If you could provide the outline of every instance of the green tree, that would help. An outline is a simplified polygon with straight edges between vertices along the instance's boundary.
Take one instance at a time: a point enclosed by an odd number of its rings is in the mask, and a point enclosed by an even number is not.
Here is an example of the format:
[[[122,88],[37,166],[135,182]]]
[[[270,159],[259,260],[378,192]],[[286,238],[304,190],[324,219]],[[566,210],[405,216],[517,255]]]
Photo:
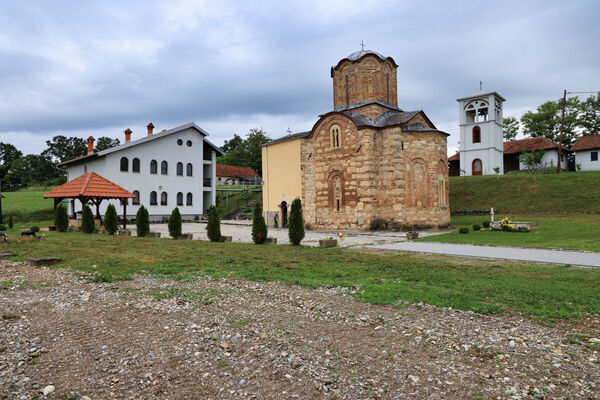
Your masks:
[[[95,227],[94,216],[90,207],[86,204],[84,207],[82,212],[81,231],[87,234],[90,234],[95,232]]]
[[[104,225],[106,230],[108,234],[113,235],[117,232],[118,226],[118,219],[116,209],[113,204],[109,204],[106,211],[104,219]]]
[[[65,232],[68,228],[68,219],[67,208],[62,202],[57,205],[54,221],[54,224],[59,232]]]
[[[523,150],[519,156],[519,161],[526,166],[529,171],[535,173],[538,168],[540,168],[542,160],[544,154],[544,150],[538,149],[539,150],[534,150],[530,152]]]
[[[97,139],[95,143],[95,151],[97,152],[105,150],[114,147],[118,146],[120,144],[120,140],[118,139],[113,139],[109,137],[103,136]]]
[[[514,140],[518,133],[519,125],[519,123],[517,119],[513,117],[507,117],[503,119],[503,134],[504,140],[508,141],[510,140]]]
[[[170,236],[177,239],[182,236],[182,218],[178,207],[175,207],[168,221],[168,228]]]
[[[250,130],[245,139],[235,134],[233,138],[225,143],[222,148],[227,153],[218,159],[218,162],[222,164],[247,167],[250,167],[260,175],[262,174],[262,146],[271,140],[262,128],[254,128]]]
[[[41,155],[28,154],[13,161],[4,178],[6,182],[6,187],[11,190],[14,190],[31,185],[49,185],[62,184],[65,180],[62,172],[54,165],[50,159]],[[3,181],[3,188],[5,186]]]
[[[136,228],[138,237],[144,237],[148,235],[150,231],[149,222],[149,215],[147,210],[142,204],[138,210],[136,217]]]
[[[0,178],[2,185],[1,190],[9,190],[8,182],[5,182],[5,177],[9,169],[12,162],[18,159],[24,155],[11,144],[0,142]]]
[[[252,232],[252,239],[255,244],[262,244],[267,237],[268,231],[262,212],[262,208],[261,204],[258,200],[253,211]]]
[[[8,224],[9,228],[12,229],[14,225],[13,216],[12,214],[9,215]]]
[[[305,232],[303,218],[303,214],[301,201],[298,197],[292,201],[289,219],[288,222],[288,234],[290,242],[293,245],[298,246],[302,240],[305,236]]]
[[[600,92],[598,95],[589,97],[581,103],[581,113],[580,117],[579,124],[582,130],[583,136],[600,134]]]
[[[539,106],[536,111],[531,111],[524,114],[521,118],[521,122],[524,134],[533,137],[544,137],[558,143],[560,141],[562,106],[562,99],[555,101],[549,101]],[[579,122],[579,116],[581,112],[581,104],[577,97],[567,98],[565,109],[564,131],[562,144],[568,147],[572,146],[577,136],[577,130]]]
[[[221,241],[220,220],[218,209],[213,205],[211,205],[208,210],[208,222],[206,227],[207,233],[208,238],[213,242],[217,242]]]
[[[87,144],[84,139],[76,137],[68,137],[61,135],[57,135],[50,140],[46,141],[47,147],[42,153],[42,156],[48,157],[52,162],[63,162],[87,154]]]

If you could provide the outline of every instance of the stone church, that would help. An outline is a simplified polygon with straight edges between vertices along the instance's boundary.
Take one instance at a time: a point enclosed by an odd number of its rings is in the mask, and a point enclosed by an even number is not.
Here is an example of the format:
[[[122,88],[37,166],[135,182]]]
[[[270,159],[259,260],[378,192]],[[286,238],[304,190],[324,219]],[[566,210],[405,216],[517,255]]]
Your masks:
[[[289,207],[296,196],[302,200],[305,223],[318,230],[367,230],[374,220],[382,220],[400,227],[436,227],[449,225],[450,219],[448,200],[447,134],[437,129],[423,111],[404,111],[397,105],[397,64],[393,59],[369,50],[360,50],[339,61],[332,69],[334,109],[321,115],[311,130],[282,137],[263,146],[263,209],[268,226],[286,226]]]

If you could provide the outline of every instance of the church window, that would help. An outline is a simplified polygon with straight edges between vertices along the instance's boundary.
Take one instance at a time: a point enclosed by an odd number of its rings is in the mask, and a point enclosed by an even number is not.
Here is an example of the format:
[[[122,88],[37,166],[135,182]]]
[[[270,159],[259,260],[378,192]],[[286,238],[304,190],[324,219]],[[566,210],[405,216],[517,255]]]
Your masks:
[[[183,143],[182,139],[178,139],[177,142],[178,145],[181,146],[183,145]]]
[[[133,198],[132,203],[134,205],[139,205],[140,203],[140,195],[139,191],[135,190],[134,189],[133,193],[135,197]]]
[[[334,193],[335,205],[336,211],[340,211],[341,207],[342,191],[342,184],[340,176],[336,176],[333,180]]]
[[[186,175],[189,176],[193,176],[193,167],[191,163],[187,163],[186,168]]]
[[[475,126],[472,130],[472,142],[475,143],[480,143],[481,141],[481,130],[479,126]]]
[[[478,159],[474,159],[472,163],[472,175],[482,175],[482,162],[481,160],[477,158]]]
[[[335,148],[339,148],[341,146],[340,127],[337,125],[333,125],[330,130],[330,139],[331,147]]]
[[[445,185],[444,181],[443,176],[440,175],[438,178],[438,206],[445,206],[446,204]]]
[[[168,173],[168,165],[167,161],[162,161],[161,164],[161,174],[163,175],[167,175]]]
[[[591,161],[598,161],[598,151],[593,151],[590,153],[591,157]]]
[[[427,181],[425,166],[423,159],[418,159],[413,162],[412,168],[412,198],[413,206],[420,207],[426,206],[426,199],[428,198]]]
[[[346,105],[349,106],[349,78],[347,74],[345,77],[345,82],[346,88],[345,86],[346,92]]]
[[[150,194],[150,205],[157,205],[157,193],[156,191],[152,191]]]
[[[151,160],[150,165],[150,173],[153,174],[157,174],[157,161],[155,160]]]
[[[161,194],[161,205],[167,205],[167,193],[163,191]]]
[[[177,195],[177,205],[179,206],[183,206],[183,194],[182,192],[178,192]]]
[[[188,192],[186,196],[186,205],[188,206],[192,206],[193,200],[192,202],[193,198],[193,194]]]
[[[128,164],[129,166],[128,160],[126,157],[122,157],[120,160],[120,171],[123,172],[127,172],[128,170]]]
[[[177,164],[176,172],[178,176],[183,176],[183,163],[179,162]]]
[[[132,172],[136,172],[139,173],[140,171],[140,162],[139,158],[134,158],[132,161]]]

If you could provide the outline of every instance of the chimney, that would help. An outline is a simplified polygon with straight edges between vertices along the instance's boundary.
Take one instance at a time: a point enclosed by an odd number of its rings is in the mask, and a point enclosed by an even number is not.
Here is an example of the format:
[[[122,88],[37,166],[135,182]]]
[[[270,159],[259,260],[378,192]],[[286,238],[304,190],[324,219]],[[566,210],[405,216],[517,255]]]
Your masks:
[[[130,142],[132,133],[131,129],[127,128],[128,129],[124,130],[125,136],[125,142]]]
[[[91,136],[87,139],[88,150],[88,154],[92,154],[94,151],[94,143],[95,139]]]
[[[148,135],[152,135],[153,133],[154,126],[151,122],[147,125],[147,129]]]

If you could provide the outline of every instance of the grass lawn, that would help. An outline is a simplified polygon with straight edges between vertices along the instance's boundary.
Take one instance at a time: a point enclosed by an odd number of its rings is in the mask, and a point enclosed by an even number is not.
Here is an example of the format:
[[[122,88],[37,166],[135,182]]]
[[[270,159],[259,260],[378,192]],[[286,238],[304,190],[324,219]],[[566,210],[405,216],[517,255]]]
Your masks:
[[[16,221],[36,221],[49,220],[53,218],[53,199],[45,199],[41,196],[53,188],[45,188],[35,187],[13,192],[2,192],[6,198],[2,200],[2,213],[6,224],[11,213]]]
[[[16,258],[22,260],[28,257],[53,256],[65,260],[62,266],[96,273],[95,281],[101,282],[127,278],[130,274],[143,273],[189,280],[197,279],[198,274],[263,281],[276,280],[311,288],[329,285],[358,288],[354,296],[357,300],[378,304],[401,306],[406,302],[415,303],[421,302],[483,313],[519,312],[542,320],[583,317],[600,314],[600,270],[467,260],[453,261],[440,257],[419,257],[415,255],[359,252],[346,249],[327,249],[303,247],[222,243],[98,235],[87,235],[80,233],[57,233],[49,232],[44,241],[32,243],[10,243],[1,247],[17,254]]]
[[[513,221],[525,221],[532,222],[534,227],[533,231],[525,233],[494,231],[485,230],[477,231],[472,231],[472,225],[477,224],[481,225],[483,221],[489,221],[489,216],[452,216],[451,225],[458,227],[465,226],[471,230],[468,234],[460,234],[456,232],[428,237],[420,240],[428,242],[455,243],[504,246],[510,246],[540,248],[547,248],[592,251],[600,252],[600,214],[570,215],[518,215],[496,214],[495,218],[496,222],[508,215]]]

